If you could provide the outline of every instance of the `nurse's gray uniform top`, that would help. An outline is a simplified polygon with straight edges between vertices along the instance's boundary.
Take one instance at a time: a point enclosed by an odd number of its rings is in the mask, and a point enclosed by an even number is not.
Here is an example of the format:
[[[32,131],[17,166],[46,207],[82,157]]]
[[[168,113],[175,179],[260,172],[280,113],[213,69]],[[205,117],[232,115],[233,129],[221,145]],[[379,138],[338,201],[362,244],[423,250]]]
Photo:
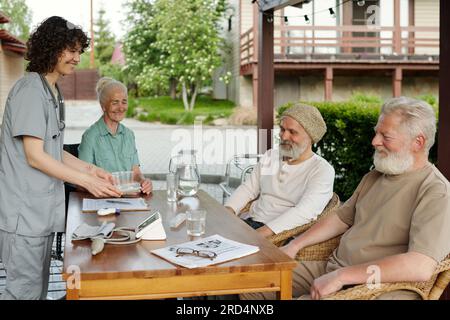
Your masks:
[[[0,230],[21,235],[34,237],[41,236],[47,236],[53,232],[63,232],[65,227],[64,186],[63,182],[29,166],[24,152],[22,136],[32,136],[44,140],[44,151],[58,161],[62,161],[63,143],[63,129],[60,130],[60,107],[53,99],[49,89],[44,86],[39,74],[32,72],[27,74],[15,83],[8,96],[1,130],[0,145]]]

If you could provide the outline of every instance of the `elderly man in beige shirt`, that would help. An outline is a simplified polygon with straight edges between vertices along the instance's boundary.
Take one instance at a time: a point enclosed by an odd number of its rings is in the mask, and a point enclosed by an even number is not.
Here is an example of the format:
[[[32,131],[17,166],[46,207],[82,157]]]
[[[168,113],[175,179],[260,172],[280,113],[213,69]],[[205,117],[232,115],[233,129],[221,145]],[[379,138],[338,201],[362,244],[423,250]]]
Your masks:
[[[280,150],[267,150],[250,176],[231,196],[225,205],[230,210],[235,213],[239,213],[248,202],[257,198],[250,207],[249,216],[244,220],[262,235],[266,237],[308,223],[313,220],[321,213],[333,195],[334,169],[327,161],[312,151],[312,144],[316,143],[322,138],[326,131],[326,125],[318,109],[312,106],[297,104],[284,112],[281,119],[280,128]],[[282,161],[282,157],[286,157],[286,161]]]
[[[424,102],[404,97],[390,99],[383,105],[372,142],[375,149],[374,158],[375,169],[364,176],[351,198],[342,206],[281,249],[293,258],[300,249],[342,235],[339,245],[327,261],[301,261],[294,270],[293,281],[293,295],[305,298],[319,299],[335,292],[346,286],[367,283],[372,285],[372,279],[378,278],[380,282],[417,282],[426,281],[430,279],[437,265],[450,251],[450,184],[437,168],[428,161],[428,153],[434,142],[436,130],[436,121],[434,109]],[[413,291],[398,290],[381,295],[378,299],[419,299],[419,295]],[[269,295],[247,295],[243,298],[274,298]]]

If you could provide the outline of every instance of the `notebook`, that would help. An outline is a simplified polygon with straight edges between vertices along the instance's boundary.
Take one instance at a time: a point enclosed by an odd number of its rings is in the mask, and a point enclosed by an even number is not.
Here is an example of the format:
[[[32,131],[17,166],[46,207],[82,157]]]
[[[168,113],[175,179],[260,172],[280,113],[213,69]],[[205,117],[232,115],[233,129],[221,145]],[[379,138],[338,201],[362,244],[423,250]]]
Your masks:
[[[148,205],[143,198],[119,198],[97,199],[92,199],[84,198],[82,206],[82,212],[96,212],[100,209],[105,208],[114,208],[119,209],[122,211],[146,211],[150,210]]]

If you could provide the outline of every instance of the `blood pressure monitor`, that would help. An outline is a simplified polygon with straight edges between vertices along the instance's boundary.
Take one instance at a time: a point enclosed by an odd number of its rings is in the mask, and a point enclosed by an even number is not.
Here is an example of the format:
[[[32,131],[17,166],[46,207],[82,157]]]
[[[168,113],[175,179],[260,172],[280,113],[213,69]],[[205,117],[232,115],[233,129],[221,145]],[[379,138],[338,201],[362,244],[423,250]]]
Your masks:
[[[164,228],[162,224],[162,219],[159,211],[155,211],[148,217],[137,226],[135,230],[136,236],[137,238],[141,238],[143,240],[166,240],[166,234]]]

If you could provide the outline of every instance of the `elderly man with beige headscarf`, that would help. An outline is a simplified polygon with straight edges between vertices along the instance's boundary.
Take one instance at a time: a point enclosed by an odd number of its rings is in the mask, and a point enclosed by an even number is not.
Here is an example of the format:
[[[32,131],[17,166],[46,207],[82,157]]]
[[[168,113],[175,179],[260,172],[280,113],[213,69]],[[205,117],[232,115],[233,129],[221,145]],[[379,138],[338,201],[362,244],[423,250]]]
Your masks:
[[[265,237],[306,224],[316,219],[333,196],[334,169],[327,161],[312,151],[312,145],[320,141],[326,131],[326,125],[318,109],[312,106],[298,104],[285,111],[282,115],[280,123],[280,145],[279,150],[268,150],[263,156],[247,180],[236,189],[225,205],[232,212],[238,214],[248,202],[257,198],[252,204],[246,217],[241,218]]]

